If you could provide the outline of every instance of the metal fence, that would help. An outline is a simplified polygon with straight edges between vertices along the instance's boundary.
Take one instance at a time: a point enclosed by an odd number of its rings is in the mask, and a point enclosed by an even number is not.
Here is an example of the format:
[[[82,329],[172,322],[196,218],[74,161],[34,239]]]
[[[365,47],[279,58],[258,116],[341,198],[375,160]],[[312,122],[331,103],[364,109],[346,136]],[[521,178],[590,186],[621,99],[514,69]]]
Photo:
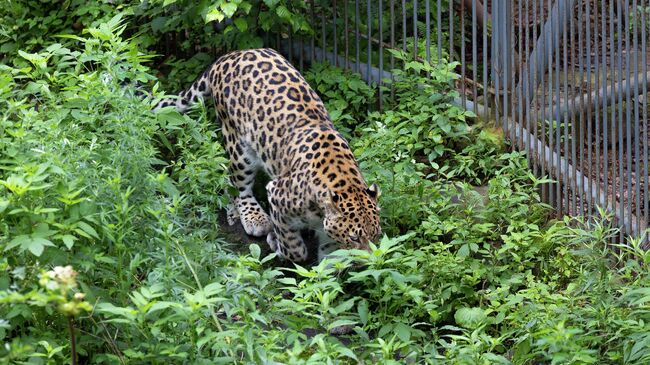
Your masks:
[[[650,0],[484,0],[369,0],[343,1],[310,1],[310,18],[316,34],[302,38],[286,32],[266,41],[283,51],[302,69],[313,61],[324,61],[359,72],[366,81],[380,85],[392,75],[388,71],[400,66],[388,49],[403,50],[416,58],[435,64],[441,60],[459,61],[458,97],[455,102],[474,112],[479,118],[499,124],[515,149],[527,151],[530,165],[536,174],[549,177],[557,182],[542,186],[542,198],[556,208],[558,215],[593,215],[599,207],[606,209],[621,229],[621,235],[640,237],[648,242],[649,206],[648,150],[650,127],[648,112],[650,75],[648,49],[650,45]],[[377,107],[382,108],[380,96]]]

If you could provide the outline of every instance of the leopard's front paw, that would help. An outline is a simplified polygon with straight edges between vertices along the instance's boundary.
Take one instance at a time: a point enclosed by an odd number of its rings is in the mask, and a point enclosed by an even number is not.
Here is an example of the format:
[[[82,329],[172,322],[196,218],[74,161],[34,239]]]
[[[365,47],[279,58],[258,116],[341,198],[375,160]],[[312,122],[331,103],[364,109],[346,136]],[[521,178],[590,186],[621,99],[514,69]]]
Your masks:
[[[262,237],[268,234],[272,229],[272,224],[269,215],[262,209],[254,198],[250,197],[245,199],[239,198],[235,201],[239,219],[246,233],[249,235],[257,237]]]
[[[272,227],[270,219],[264,212],[260,212],[256,214],[249,214],[241,218],[241,222],[244,229],[247,234],[253,236],[258,237],[262,237],[272,231]]]

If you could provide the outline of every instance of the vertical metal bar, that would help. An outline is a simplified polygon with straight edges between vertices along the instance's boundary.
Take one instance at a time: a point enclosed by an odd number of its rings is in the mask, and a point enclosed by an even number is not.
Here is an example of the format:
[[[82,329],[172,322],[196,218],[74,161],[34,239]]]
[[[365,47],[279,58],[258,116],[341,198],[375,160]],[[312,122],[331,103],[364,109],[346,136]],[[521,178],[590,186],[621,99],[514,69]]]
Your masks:
[[[625,186],[624,167],[624,156],[623,152],[624,144],[624,130],[623,125],[624,121],[623,106],[623,92],[618,92],[618,118],[617,122],[618,132],[618,159],[617,164],[619,173],[618,177],[619,197],[619,210],[620,218],[619,225],[623,225],[625,221],[624,187]],[[617,27],[616,32],[618,41],[617,44],[617,56],[616,63],[618,72],[617,75],[617,83],[622,86],[623,84],[622,56],[623,48],[622,39],[623,41],[622,18],[622,6],[621,1],[617,1],[616,3],[617,18],[616,25]],[[613,185],[617,180],[612,180]]]
[[[646,224],[650,224],[650,192],[649,188],[650,182],[649,183],[650,177],[648,159],[648,146],[650,126],[650,117],[648,114],[648,95],[647,62],[642,62],[641,65],[642,70],[641,72],[643,81],[642,85],[642,114],[643,124],[642,128],[644,132],[643,145],[643,162],[644,190],[645,198],[643,199],[644,203],[644,221]],[[646,17],[646,13],[644,10],[641,14],[641,60],[647,60],[648,56],[647,52],[648,36],[647,32],[650,20]],[[650,242],[650,231],[645,236],[647,249],[648,240]],[[650,6],[650,3],[646,3],[645,7]]]
[[[635,198],[634,202],[636,207],[634,214],[637,219],[637,227],[641,227],[641,183],[640,179],[641,173],[641,155],[639,149],[641,134],[641,127],[639,123],[639,43],[638,14],[639,4],[637,0],[632,0],[632,49],[634,52],[633,70],[634,80],[634,164],[634,194]],[[642,238],[643,232],[639,232],[639,237]]]
[[[418,58],[418,29],[417,24],[418,14],[417,10],[418,6],[417,0],[413,0],[413,58],[416,59]]]
[[[549,84],[549,94],[552,95],[549,100],[555,108],[554,117],[555,120],[550,123],[553,129],[549,131],[550,136],[549,140],[552,151],[554,146],[558,158],[556,166],[560,166],[560,152],[559,148],[560,144],[560,126],[561,122],[560,111],[560,79],[559,75],[561,66],[559,54],[561,49],[559,29],[561,20],[559,18],[554,22],[553,41],[554,67],[553,66],[553,61],[550,61],[549,76],[554,78]],[[557,181],[554,185],[555,189],[555,203],[558,216],[563,215],[562,207],[560,187],[562,183],[559,172]],[[555,93],[553,90],[552,84],[555,86]],[[549,10],[551,3],[549,0]]]
[[[565,153],[571,155],[572,167],[571,173],[575,178],[578,164],[576,143],[579,137],[577,116],[573,112],[570,121],[570,152],[565,149]],[[575,42],[576,32],[573,15],[569,19],[570,45],[567,47],[570,51],[570,61],[571,81],[570,85],[574,86],[578,83],[582,83],[582,79],[577,79],[575,65],[576,65],[575,54]],[[577,184],[577,179],[574,178],[570,183],[568,181],[567,209],[571,215],[578,215],[576,204]],[[573,97],[575,94],[573,86],[570,94],[567,87],[567,96],[571,97],[572,103],[571,107],[575,110],[576,106],[576,102]],[[578,14],[582,16],[582,2],[578,3]],[[582,99],[582,90],[579,88],[580,99]],[[579,60],[580,66],[583,60]],[[581,22],[583,18],[579,16]]]
[[[355,46],[356,68],[355,72],[360,73],[361,69],[360,48],[360,9],[359,4],[361,0],[355,0]]]
[[[546,88],[545,88],[547,69],[548,65],[541,73],[540,79],[541,93],[541,105],[540,103],[542,117],[541,130],[540,132],[541,136],[542,145],[546,147],[546,126],[547,122],[546,117]],[[545,201],[550,202],[550,184],[544,184],[542,187],[542,196]],[[540,0],[540,6],[539,11],[542,25],[544,22],[544,4],[545,0]],[[553,41],[551,40],[546,40],[549,36],[547,32],[542,32],[540,36],[544,43]],[[542,176],[545,176],[546,160],[541,165]],[[548,57],[551,57],[552,52],[548,52]],[[546,63],[550,65],[550,61]],[[552,45],[550,47],[552,50]],[[550,3],[549,8],[550,10]]]
[[[483,37],[482,42],[483,40],[483,95],[486,114],[486,119],[489,120],[491,115],[490,108],[488,77],[490,70],[488,60],[488,29],[487,31],[488,20],[487,7],[489,0],[487,0],[483,7],[483,23],[486,29],[482,30]],[[441,29],[439,28],[438,42],[439,44],[439,55],[441,55],[442,42],[441,39]],[[441,1],[438,1],[438,5],[440,10],[441,5]],[[439,12],[439,17],[440,25],[442,20],[441,21],[440,13],[441,9]]]
[[[466,86],[465,84],[466,74],[465,70],[466,68],[465,47],[464,43],[465,37],[465,24],[464,1],[460,1],[460,19],[461,37],[460,42],[461,54],[460,58],[461,68],[461,77],[460,81],[461,85],[461,101],[463,105],[465,105],[466,99],[466,89],[465,91]]]
[[[607,70],[607,19],[606,21],[607,8],[606,1],[601,2],[601,12],[599,17],[596,17],[596,21],[601,18],[601,30],[600,37],[601,41],[600,50],[602,54],[601,65],[602,77],[602,87],[603,91],[602,123],[597,123],[595,133],[597,144],[596,154],[597,158],[596,167],[596,187],[597,195],[599,195],[601,190],[603,195],[607,196],[608,192],[607,186],[608,178],[608,141],[609,134],[608,125],[608,113],[607,108],[608,98],[607,85],[608,81]],[[602,140],[602,151],[600,144]],[[602,170],[600,167],[602,162]],[[603,179],[602,184],[600,179]],[[602,132],[599,130],[602,128]],[[602,134],[602,139],[600,136]]]
[[[407,25],[406,8],[406,4],[405,0],[402,0],[402,51],[406,53],[407,47],[406,43],[407,33]]]
[[[529,151],[532,151],[531,144],[531,134],[530,136],[531,128],[531,99],[529,89],[519,88],[523,91],[525,103],[525,122],[526,130],[530,132],[525,135],[527,136],[525,145],[527,150],[527,158],[529,165],[535,173],[536,162],[537,158]],[[525,2],[525,31],[523,36],[524,52],[520,53],[521,58],[520,62],[522,66],[520,73],[520,77],[528,78],[528,82],[530,83],[531,73],[523,73],[524,60],[526,64],[530,61],[523,57],[528,57],[529,53],[530,33],[530,0]],[[533,1],[533,8],[535,5]]]
[[[450,0],[449,2],[448,0],[449,8],[449,61],[453,61],[454,57],[454,18],[453,5],[454,1]]]
[[[395,27],[394,0],[390,0],[390,45],[391,49],[395,49]],[[390,55],[391,80],[391,101],[394,102],[395,94],[393,70],[395,69],[395,59],[392,52]]]
[[[562,66],[563,70],[563,84],[565,100],[565,110],[568,110],[569,99],[570,97],[568,79],[568,75],[569,71],[568,66],[568,54],[569,50],[568,45],[569,41],[568,36],[569,31],[573,35],[572,24],[573,16],[564,17],[564,25],[562,34],[563,54],[563,62]],[[571,137],[569,133],[569,126],[573,122],[568,117],[568,112],[565,115],[561,116],[564,126],[563,131],[558,131],[558,135],[563,134],[562,138],[563,138],[564,155],[569,159],[570,152],[568,142]],[[564,209],[565,214],[569,213],[569,189],[570,181],[563,181],[558,187],[562,187],[562,197],[560,200]],[[568,164],[565,164],[565,172],[564,176],[569,177]],[[558,152],[560,149],[561,139],[558,139]],[[568,28],[566,23],[569,23]],[[558,159],[558,166],[560,166]]]
[[[608,124],[606,127],[611,133],[611,145],[603,143],[603,156],[605,164],[609,170],[609,154],[607,150],[611,146],[612,164],[611,168],[612,194],[612,209],[616,212],[616,204],[617,202],[616,195],[616,116],[616,103],[612,103],[610,119],[611,117],[611,131]],[[614,49],[614,44],[609,43],[609,47],[610,53],[610,63],[608,69],[611,69],[611,76],[607,76],[611,83],[612,91],[614,86],[616,75],[616,70],[614,66],[616,62],[614,58],[616,53]],[[611,42],[615,41],[614,37],[616,33],[614,29],[614,3],[610,1],[609,4],[609,33]],[[609,192],[608,185],[610,181],[608,177],[605,180],[605,187],[604,189],[607,195]],[[606,103],[603,107],[607,113]],[[612,94],[612,98],[616,97]],[[605,36],[607,32],[602,35]]]
[[[632,121],[631,108],[633,104],[631,96],[631,78],[632,76],[630,60],[630,52],[632,51],[630,44],[631,14],[629,14],[630,6],[629,0],[625,0],[624,6],[625,32],[624,30],[625,40],[625,62],[626,78],[625,113],[626,151],[625,150],[626,164],[626,172],[625,176],[627,196],[628,197],[626,206],[629,225],[625,228],[627,232],[631,232],[632,224],[637,223],[632,221],[632,208],[633,202],[632,179]],[[624,161],[620,161],[621,166]],[[623,199],[624,195],[620,197]]]
[[[372,84],[373,80],[371,72],[372,64],[372,30],[371,32],[372,26],[372,13],[371,4],[372,0],[367,0],[367,55],[366,53],[367,59],[367,70],[368,84]]]
[[[348,14],[349,2],[346,0],[344,2],[344,51],[345,67],[348,71],[350,69],[349,60],[349,23]]]
[[[477,49],[477,23],[476,0],[472,0],[472,64],[472,78],[473,82],[472,87],[472,99],[474,107],[473,114],[477,114],[478,91],[477,90],[478,77],[477,70],[477,60],[478,56]],[[439,61],[440,55],[438,61]]]
[[[500,69],[501,65],[497,63],[500,61],[499,56],[499,45],[501,33],[501,27],[499,15],[500,15],[500,10],[503,4],[497,1],[493,3],[492,14],[493,33],[491,39],[491,46],[490,46],[492,58],[491,67],[491,72],[492,82],[494,86],[495,94],[495,121],[497,124],[502,122],[499,116],[499,110],[502,106],[502,103],[500,99],[501,94],[500,85]],[[450,27],[453,27],[453,19],[450,14]],[[505,133],[506,129],[502,124],[501,126]],[[450,35],[450,41],[454,36]],[[449,60],[452,60],[451,55]],[[454,32],[450,32],[450,34]]]
[[[303,74],[304,72],[304,56],[305,42],[305,38],[304,33],[296,33],[298,45],[297,49],[298,51],[298,65],[300,73]]]
[[[509,12],[510,6],[512,2],[503,2],[505,3],[500,8],[500,14],[502,23],[501,30],[502,30],[501,37],[502,44],[501,45],[501,49],[503,61],[502,68],[503,79],[502,82],[503,104],[503,123],[506,134],[510,136],[510,141],[514,140],[512,130],[508,122],[509,112],[509,91],[508,87],[511,74],[510,61],[511,48],[509,31],[511,30],[509,26],[512,22]]]
[[[425,51],[426,59],[427,63],[431,64],[431,54],[430,50],[431,46],[430,21],[430,0],[425,0],[425,12],[426,10],[425,19],[425,45],[426,49]]]
[[[437,11],[437,22],[436,20],[437,26],[436,25],[437,34],[437,64],[440,64],[442,59],[442,8],[441,10],[442,6],[441,0],[437,0],[437,5],[436,3]]]
[[[587,96],[587,105],[591,105],[591,86],[592,82],[591,73],[591,60],[592,58],[590,44],[591,44],[590,31],[591,24],[590,23],[591,11],[589,2],[585,2],[585,10],[583,14],[581,4],[580,7],[579,20],[585,19],[585,32],[583,32],[582,22],[578,24],[578,39],[579,61],[579,80],[585,80],[585,76],[583,60],[584,58],[583,47],[586,47],[586,54],[587,60],[586,64]],[[586,121],[584,117],[584,112],[580,112],[580,131],[578,140],[579,144],[580,158],[579,170],[584,174],[585,170],[585,160],[584,156],[585,142],[587,142],[588,150],[587,152],[589,160],[587,166],[591,172],[591,154],[592,150],[591,127],[593,123],[591,117],[591,107],[587,111]],[[589,172],[588,177],[587,194],[580,195],[580,214],[585,214],[586,204],[590,206],[589,202],[592,195],[592,177]],[[580,110],[584,110],[584,97],[581,97],[579,101]],[[586,32],[586,45],[583,41]],[[600,123],[597,117],[595,123]],[[587,129],[587,135],[585,135],[585,126]]]
[[[516,117],[515,113],[514,102],[516,95],[514,84],[513,82],[515,78],[515,66],[514,53],[515,55],[514,40],[515,31],[514,24],[514,7],[513,2],[507,2],[506,13],[506,25],[510,25],[506,29],[506,37],[507,41],[506,46],[506,76],[504,86],[508,89],[505,90],[506,102],[506,124],[510,124],[509,120],[515,121]],[[516,148],[517,142],[516,133],[516,129],[514,125],[510,128],[512,144],[512,148]],[[461,31],[461,59],[464,63],[464,31]],[[465,87],[464,81],[461,85],[464,93]],[[464,30],[464,25],[460,27]],[[463,71],[463,78],[464,76],[464,69]]]
[[[288,37],[288,43],[289,47],[288,52],[288,58],[289,62],[293,64],[294,63],[293,50],[293,32],[291,26],[289,26]]]
[[[535,90],[530,88],[524,88],[528,94],[529,104],[535,103],[535,105],[531,106],[532,112],[528,118],[533,125],[529,127],[528,131],[532,129],[534,138],[539,141],[538,134],[539,127],[538,122],[540,120],[538,111],[539,109],[537,97],[535,94]],[[533,19],[532,23],[533,25],[532,30],[533,36],[531,44],[531,50],[537,41],[537,5],[536,0],[532,0]],[[543,165],[541,154],[538,158],[533,159],[533,172],[540,176],[544,176],[539,165]],[[528,80],[533,82],[531,85],[537,85],[537,72],[527,72]],[[532,62],[531,55],[533,51],[526,51],[527,58],[526,63],[526,68]],[[540,190],[544,190],[543,185]]]
[[[379,74],[377,82],[378,82],[379,94],[379,110],[381,111],[383,107],[383,89],[382,85],[383,65],[384,52],[383,51],[383,5],[382,0],[378,0],[378,22],[379,44]]]
[[[316,31],[315,26],[316,25],[315,18],[315,8],[314,10],[315,5],[314,4],[315,0],[311,0],[310,3],[310,10],[311,22],[313,27],[310,39],[310,62],[312,65],[315,61],[315,35]]]
[[[554,84],[555,88],[554,97],[551,99],[555,108],[555,123],[553,123],[554,140],[557,159],[558,172],[559,172],[557,181],[555,185],[556,190],[555,195],[558,217],[563,215],[563,208],[561,190],[561,185],[564,183],[561,178],[560,163],[561,153],[560,149],[561,143],[561,127],[563,120],[560,113],[561,95],[561,91],[560,74],[562,66],[560,59],[561,46],[560,33],[559,29],[561,26],[562,19],[558,17],[556,25],[557,25],[554,36],[554,67],[552,68],[554,72]]]
[[[519,56],[518,65],[515,65],[517,70],[517,74],[519,78],[523,77],[523,66],[524,62],[523,57],[523,45],[524,41],[523,26],[523,13],[524,9],[522,0],[518,2],[517,15],[518,30],[516,38],[514,30],[512,31],[513,39],[517,39],[518,52]],[[527,147],[523,132],[524,118],[523,111],[523,88],[515,86],[514,82],[516,78],[512,77],[514,89],[517,94],[516,101],[518,125],[517,129],[519,137],[517,145],[518,145],[520,150],[526,150],[523,148]],[[513,108],[515,104],[513,97]],[[513,60],[514,58],[514,51],[513,53]],[[513,115],[513,120],[515,116]],[[513,26],[514,28],[514,21]]]
[[[300,36],[299,43],[300,41],[299,54],[299,69],[301,74],[305,73],[304,72],[304,50],[305,46],[304,35],[302,36]]]
[[[321,9],[321,47],[323,51],[322,53],[321,51],[321,58],[320,60],[322,63],[325,59],[325,52],[327,51],[326,30],[326,25],[325,10],[322,6]]]
[[[338,47],[337,24],[337,13],[338,9],[337,4],[337,0],[333,0],[333,6],[332,10],[333,18],[332,27],[333,37],[332,35],[333,43],[333,62],[334,68],[338,66]]]

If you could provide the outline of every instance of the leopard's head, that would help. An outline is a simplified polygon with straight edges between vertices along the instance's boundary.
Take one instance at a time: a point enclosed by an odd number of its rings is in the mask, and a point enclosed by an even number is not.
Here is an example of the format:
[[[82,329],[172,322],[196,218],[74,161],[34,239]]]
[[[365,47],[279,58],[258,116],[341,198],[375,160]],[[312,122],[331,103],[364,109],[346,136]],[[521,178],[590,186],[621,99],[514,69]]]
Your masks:
[[[341,249],[356,249],[369,250],[369,242],[377,242],[381,235],[380,218],[380,211],[377,202],[381,191],[375,183],[368,188],[362,189],[354,189],[341,192],[330,192],[325,205],[325,217],[323,222],[325,233],[331,238],[339,243]]]

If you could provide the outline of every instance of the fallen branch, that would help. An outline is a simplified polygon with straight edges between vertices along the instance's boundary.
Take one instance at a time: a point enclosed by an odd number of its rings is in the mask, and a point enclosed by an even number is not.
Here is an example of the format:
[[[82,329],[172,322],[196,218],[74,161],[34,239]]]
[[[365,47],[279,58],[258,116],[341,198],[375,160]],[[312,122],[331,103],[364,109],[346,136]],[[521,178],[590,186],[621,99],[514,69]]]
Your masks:
[[[544,109],[545,115],[551,116],[546,119],[554,119],[554,116],[560,115],[560,118],[568,119],[578,114],[596,110],[601,108],[605,108],[617,103],[620,99],[625,101],[625,96],[628,91],[633,98],[638,97],[634,93],[635,90],[642,94],[644,85],[646,89],[650,88],[650,72],[646,72],[645,76],[641,73],[631,78],[615,84],[612,86],[606,86],[590,93],[580,95],[566,102],[555,103],[561,105],[550,106]],[[591,100],[591,105],[586,101]],[[607,94],[607,99],[603,98]]]

